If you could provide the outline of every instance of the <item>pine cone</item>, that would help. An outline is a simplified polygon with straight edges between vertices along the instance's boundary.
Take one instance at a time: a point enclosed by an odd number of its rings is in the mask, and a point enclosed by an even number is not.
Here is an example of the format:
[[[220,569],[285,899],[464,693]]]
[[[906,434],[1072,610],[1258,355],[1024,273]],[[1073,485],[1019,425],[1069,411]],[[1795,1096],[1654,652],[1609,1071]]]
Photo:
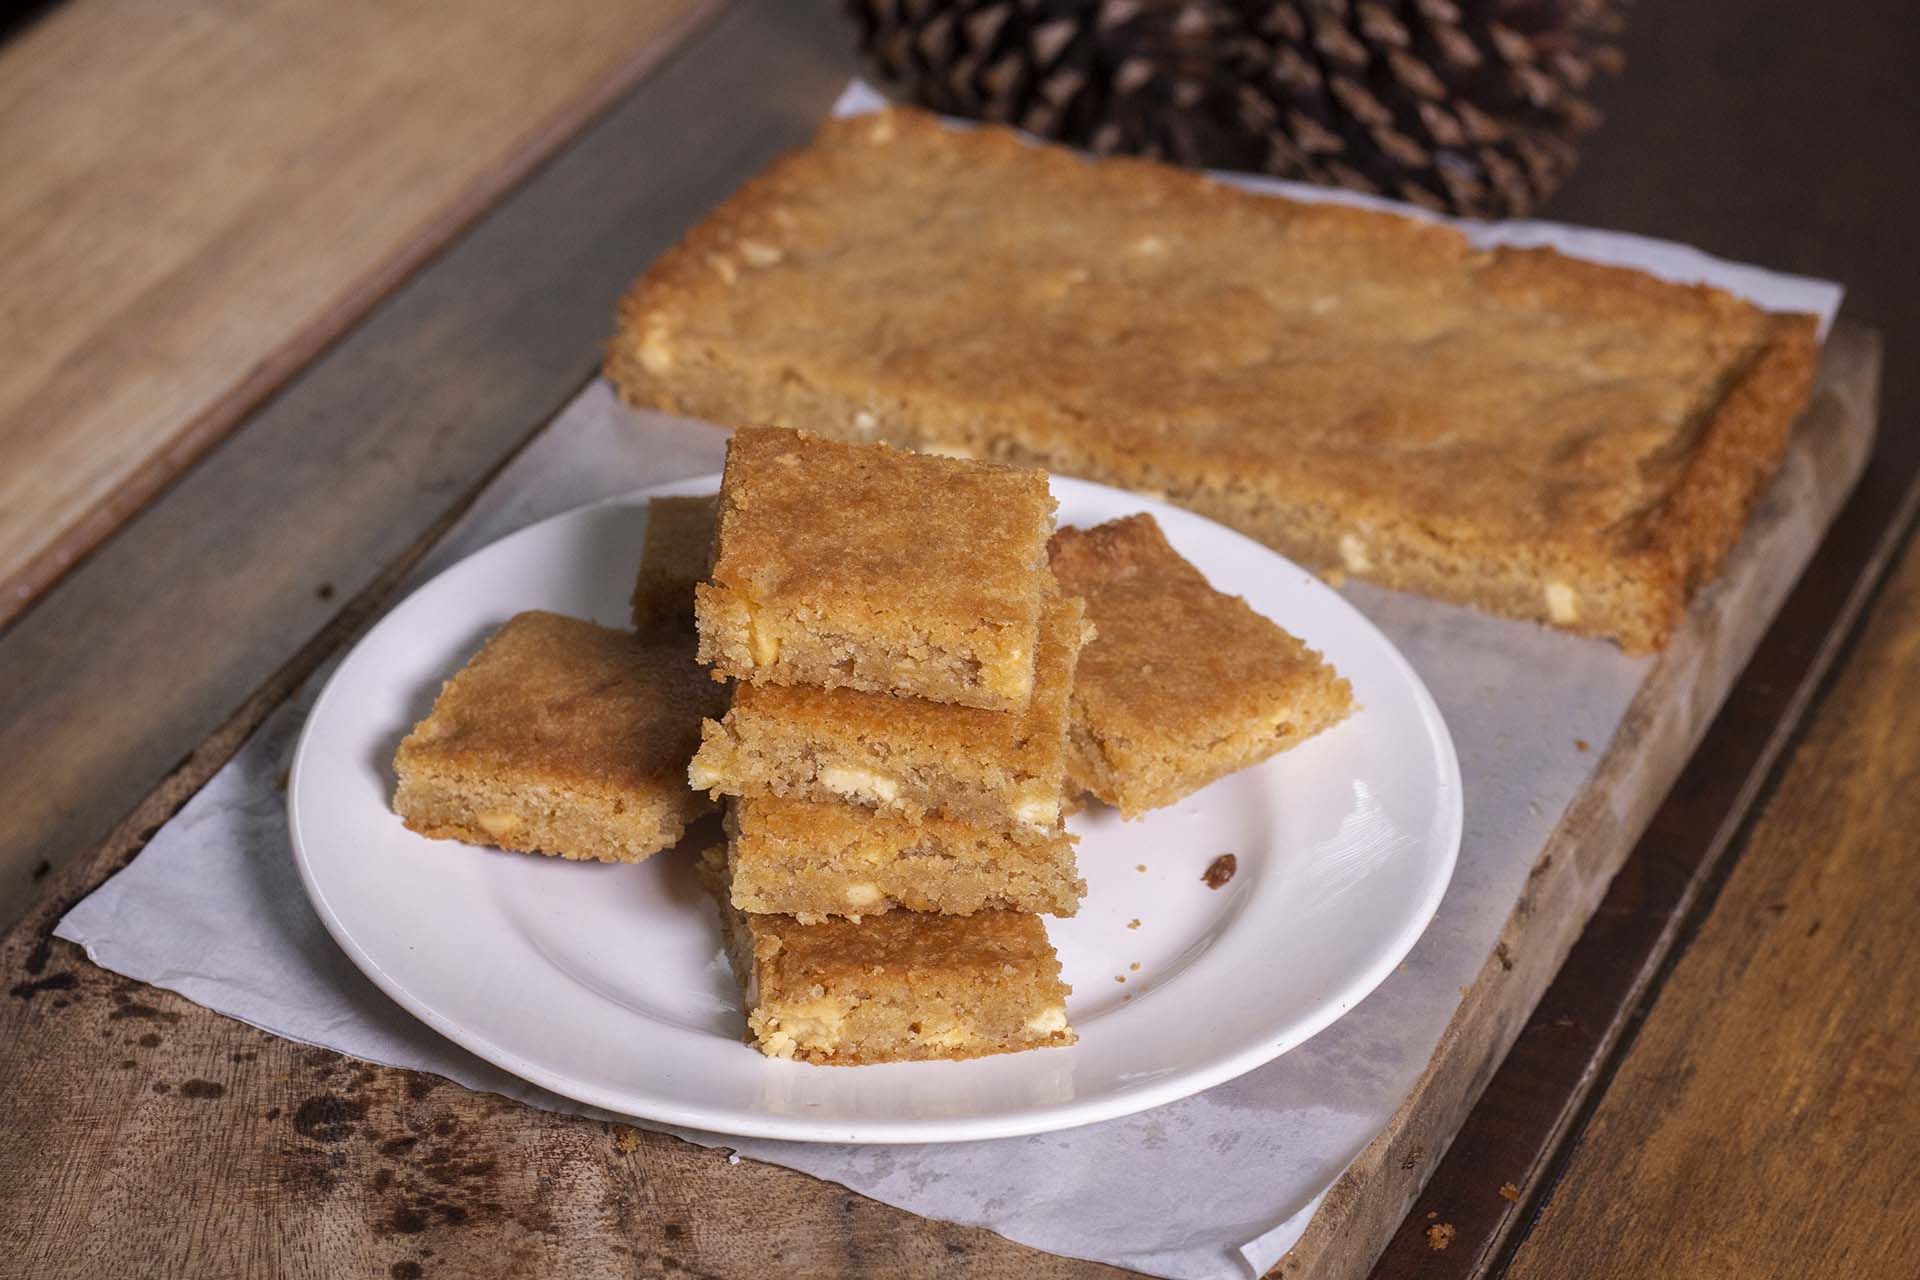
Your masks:
[[[1104,154],[1129,153],[1185,165],[1255,171],[1386,195],[1444,211],[1482,217],[1527,215],[1557,187],[1575,162],[1574,137],[1597,124],[1599,113],[1581,96],[1597,73],[1617,73],[1623,59],[1611,40],[1622,29],[1625,0],[846,0],[878,75],[932,110],[1010,124]]]

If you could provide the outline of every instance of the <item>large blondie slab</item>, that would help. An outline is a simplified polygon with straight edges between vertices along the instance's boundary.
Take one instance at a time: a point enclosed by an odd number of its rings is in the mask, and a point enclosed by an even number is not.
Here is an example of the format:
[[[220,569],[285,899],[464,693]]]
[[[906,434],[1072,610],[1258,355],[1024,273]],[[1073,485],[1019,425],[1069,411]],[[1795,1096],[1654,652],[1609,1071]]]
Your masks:
[[[1301,563],[1618,641],[1632,653],[1664,646],[1697,586],[1715,577],[1780,457],[1816,365],[1815,317],[1771,314],[1727,293],[1533,249],[1478,249],[1457,229],[1391,214],[1256,195],[1145,161],[1086,159],[996,128],[956,131],[917,111],[835,119],[691,230],[625,297],[607,371],[629,402],[730,424],[772,421],[822,434],[1024,462],[1164,496],[1259,538]]]

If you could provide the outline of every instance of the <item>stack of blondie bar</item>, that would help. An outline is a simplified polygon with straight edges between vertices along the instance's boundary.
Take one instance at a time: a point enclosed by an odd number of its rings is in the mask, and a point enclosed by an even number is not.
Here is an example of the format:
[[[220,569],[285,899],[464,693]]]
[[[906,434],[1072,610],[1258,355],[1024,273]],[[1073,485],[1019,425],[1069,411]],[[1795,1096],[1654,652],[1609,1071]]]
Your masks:
[[[744,428],[732,438],[720,493],[710,575],[693,590],[700,659],[734,691],[726,716],[706,722],[688,773],[693,787],[726,798],[726,851],[708,859],[729,916],[729,947],[746,994],[754,1042],[770,1055],[840,1063],[966,1057],[1071,1042],[1058,964],[1037,913],[1072,915],[1084,891],[1063,819],[1070,698],[1086,628],[1083,600],[1061,594],[1048,562],[1053,506],[1043,472],[819,440],[789,430]],[[673,591],[681,576],[664,566],[642,576]],[[636,610],[658,620],[673,612],[636,599]]]
[[[395,809],[410,828],[430,836],[575,859],[633,863],[684,841],[700,851],[701,871],[719,902],[754,1044],[769,1055],[832,1064],[969,1057],[1072,1042],[1059,965],[1039,916],[1075,914],[1085,889],[1062,811],[1088,795],[1136,818],[1305,739],[1350,713],[1351,689],[1320,656],[1236,597],[1221,593],[1171,547],[1149,514],[1056,532],[1045,474],[757,428],[734,435],[719,497],[654,498],[632,601],[632,632],[538,611],[511,618],[453,678],[397,751]],[[688,830],[724,798],[724,824]]]

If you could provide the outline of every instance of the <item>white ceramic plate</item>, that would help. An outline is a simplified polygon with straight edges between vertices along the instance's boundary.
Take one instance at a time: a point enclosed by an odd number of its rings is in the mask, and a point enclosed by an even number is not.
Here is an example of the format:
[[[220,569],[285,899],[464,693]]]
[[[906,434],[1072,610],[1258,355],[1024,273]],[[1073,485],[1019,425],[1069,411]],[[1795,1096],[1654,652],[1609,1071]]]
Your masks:
[[[1197,516],[1121,491],[1056,477],[1060,522],[1086,525],[1145,509],[1219,589],[1238,594],[1325,653],[1352,682],[1360,709],[1346,724],[1135,823],[1102,809],[1073,819],[1088,896],[1075,919],[1047,921],[1074,993],[1068,1006],[1078,1045],[965,1062],[833,1068],[770,1060],[743,1044],[739,996],[718,943],[717,918],[681,855],[663,854],[634,867],[581,864],[424,839],[405,830],[389,808],[393,748],[490,630],[518,611],[541,608],[624,626],[651,493],[713,492],[715,476],[572,511],[498,541],[420,588],[369,632],[333,675],[306,724],[291,773],[289,811],[295,857],[319,917],[356,964],[402,1006],[466,1049],[551,1091],[613,1111],[727,1134],[844,1142],[954,1141],[1045,1131],[1127,1114],[1185,1096],[1258,1066],[1322,1030],[1372,990],[1402,959],[1436,910],[1454,865],[1462,827],[1461,785],[1454,749],[1432,700],[1402,657],[1365,619],[1319,580],[1251,540]],[[1202,884],[1202,872],[1220,852],[1236,853],[1239,873],[1220,891]]]

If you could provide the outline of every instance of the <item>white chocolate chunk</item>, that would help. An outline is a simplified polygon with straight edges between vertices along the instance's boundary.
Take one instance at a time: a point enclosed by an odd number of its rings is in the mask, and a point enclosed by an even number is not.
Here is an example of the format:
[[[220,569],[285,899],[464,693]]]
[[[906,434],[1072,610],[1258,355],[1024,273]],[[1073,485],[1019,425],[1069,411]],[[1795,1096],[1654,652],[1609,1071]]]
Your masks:
[[[782,643],[780,637],[769,628],[762,625],[756,617],[749,613],[747,619],[748,638],[753,661],[756,666],[771,666],[778,660]]]
[[[1066,1030],[1068,1025],[1064,1006],[1052,1006],[1029,1019],[1025,1025],[1027,1030],[1038,1035],[1049,1035]]]
[[[1342,533],[1339,540],[1339,550],[1342,561],[1347,570],[1354,573],[1366,573],[1371,567],[1371,561],[1366,543],[1353,533]]]
[[[792,1036],[778,1029],[770,1031],[763,1031],[758,1034],[758,1048],[767,1056],[782,1059],[791,1059],[795,1056],[796,1043]]]
[[[1060,818],[1060,804],[1058,798],[1039,798],[1022,802],[1015,807],[1015,818],[1023,825],[1038,829],[1050,829]]]
[[[934,1031],[923,1031],[919,1038],[922,1043],[929,1046],[948,1048],[958,1048],[974,1042],[977,1038],[973,1026],[965,1021]]]
[[[847,887],[844,896],[849,907],[860,908],[869,907],[881,901],[882,894],[876,885],[870,882],[857,882]]]
[[[768,1026],[773,1034],[784,1034],[800,1047],[830,1050],[839,1044],[845,1032],[846,1011],[837,1001],[824,997],[763,1012]]]
[[[692,789],[698,791],[707,791],[721,785],[724,780],[724,773],[703,749],[693,757],[689,764],[689,784]]]
[[[780,248],[758,240],[744,239],[739,241],[737,247],[742,257],[749,265],[759,268],[766,268],[777,264],[783,260],[784,254]]]
[[[1556,581],[1549,581],[1545,587],[1545,599],[1549,617],[1555,624],[1566,625],[1576,622],[1580,618],[1576,594],[1570,585]]]
[[[899,792],[896,779],[867,770],[843,766],[827,766],[818,771],[819,784],[833,792],[854,799],[883,804],[892,802]]]
[[[664,375],[673,368],[674,359],[668,344],[668,332],[664,326],[650,326],[643,336],[639,351],[641,363],[648,372],[657,375]]]
[[[477,822],[483,830],[496,839],[505,839],[521,827],[521,818],[508,810],[480,812],[477,816]]]
[[[1016,647],[1005,660],[982,669],[982,681],[995,692],[1010,699],[1021,700],[1030,696],[1033,682],[1033,667],[1027,659],[1023,648]]]

